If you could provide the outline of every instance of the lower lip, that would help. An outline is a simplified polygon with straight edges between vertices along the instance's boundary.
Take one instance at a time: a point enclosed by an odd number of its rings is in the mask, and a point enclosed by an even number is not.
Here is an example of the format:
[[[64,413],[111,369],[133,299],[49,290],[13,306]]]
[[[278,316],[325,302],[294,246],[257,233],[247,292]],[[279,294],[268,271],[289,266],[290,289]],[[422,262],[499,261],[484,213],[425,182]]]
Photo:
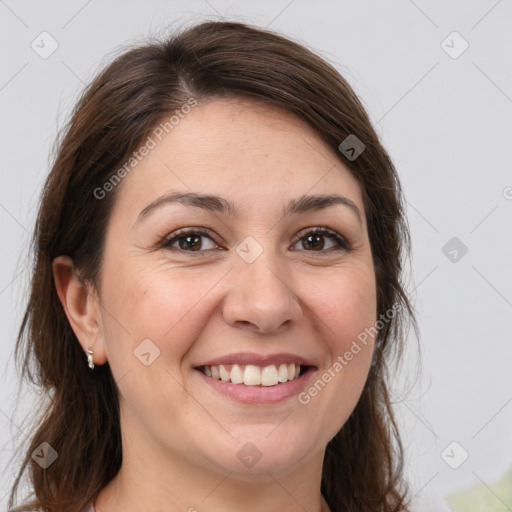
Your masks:
[[[290,381],[272,386],[249,386],[242,384],[235,384],[212,378],[207,376],[200,370],[196,370],[206,384],[216,391],[234,400],[247,404],[271,404],[281,402],[299,394],[306,386],[307,382],[316,370],[315,368],[309,367],[305,373],[298,378]]]

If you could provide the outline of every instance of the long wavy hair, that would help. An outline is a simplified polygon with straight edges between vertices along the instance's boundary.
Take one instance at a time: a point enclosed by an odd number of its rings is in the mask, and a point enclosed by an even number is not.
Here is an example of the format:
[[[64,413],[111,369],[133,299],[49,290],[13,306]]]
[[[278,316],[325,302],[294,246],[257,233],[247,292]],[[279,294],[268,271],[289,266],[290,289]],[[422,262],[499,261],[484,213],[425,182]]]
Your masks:
[[[400,512],[408,509],[408,492],[403,477],[404,455],[389,393],[390,362],[399,360],[411,321],[415,326],[414,311],[404,285],[403,264],[411,248],[400,184],[393,164],[378,137],[361,102],[347,82],[332,65],[302,45],[274,32],[240,23],[208,21],[184,29],[170,37],[146,41],[121,53],[93,79],[81,95],[69,120],[59,135],[52,167],[44,186],[31,246],[34,259],[30,281],[30,294],[16,343],[15,356],[21,378],[42,391],[44,405],[33,417],[33,425],[22,450],[21,462],[8,502],[13,511],[77,512],[90,502],[121,468],[122,454],[118,393],[108,362],[90,373],[82,349],[66,317],[56,292],[51,261],[59,255],[70,255],[84,282],[96,287],[101,266],[106,226],[117,194],[115,189],[99,201],[94,195],[144,142],[151,131],[192,97],[198,101],[229,97],[243,97],[280,106],[310,124],[360,183],[363,198],[377,284],[377,316],[385,315],[391,310],[397,313],[379,328],[373,363],[359,401],[351,416],[327,446],[320,489],[333,512]],[[350,135],[355,135],[366,147],[357,159],[349,159],[337,148]],[[45,441],[58,453],[58,458],[45,469],[31,455]],[[23,475],[28,476],[30,494],[22,505],[14,506]]]

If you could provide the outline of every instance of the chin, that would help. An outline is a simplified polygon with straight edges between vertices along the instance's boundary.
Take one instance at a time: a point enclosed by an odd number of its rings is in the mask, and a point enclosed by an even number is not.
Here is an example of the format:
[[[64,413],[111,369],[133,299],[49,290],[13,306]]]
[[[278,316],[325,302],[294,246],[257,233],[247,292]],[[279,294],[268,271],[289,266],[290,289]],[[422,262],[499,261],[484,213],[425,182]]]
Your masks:
[[[257,429],[252,426],[245,431],[238,428],[237,433],[222,450],[218,450],[222,443],[212,443],[208,448],[208,458],[225,470],[238,475],[242,479],[250,479],[255,476],[260,475],[268,478],[268,474],[285,473],[291,472],[308,458],[318,453],[322,448],[318,446],[318,440],[314,440],[306,431],[302,434],[285,430],[283,425],[275,429],[284,428],[280,434],[274,431],[267,424],[265,428]],[[212,452],[212,445],[218,448]]]

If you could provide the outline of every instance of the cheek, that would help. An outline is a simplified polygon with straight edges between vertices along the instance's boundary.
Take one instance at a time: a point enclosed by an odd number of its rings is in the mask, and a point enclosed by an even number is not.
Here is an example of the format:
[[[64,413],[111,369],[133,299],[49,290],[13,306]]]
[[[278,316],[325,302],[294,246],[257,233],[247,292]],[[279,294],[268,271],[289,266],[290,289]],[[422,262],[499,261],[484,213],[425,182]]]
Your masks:
[[[357,404],[367,378],[371,363],[374,341],[371,329],[374,327],[376,319],[376,292],[373,266],[368,265],[339,269],[332,273],[324,284],[325,293],[316,293],[312,305],[314,316],[320,319],[318,334],[319,342],[323,342],[326,349],[326,359],[323,366],[305,390],[298,398],[303,408],[302,413],[307,417],[315,416],[319,420],[316,426],[318,438],[327,442],[334,436],[347,420]]]
[[[106,317],[106,343],[112,347],[117,346],[129,355],[145,339],[151,340],[158,348],[166,365],[177,365],[184,354],[190,347],[191,342],[203,327],[197,316],[204,315],[204,306],[208,301],[208,293],[221,278],[223,273],[203,271],[192,269],[165,268],[166,264],[150,265],[136,262],[124,263],[119,257],[120,265],[105,265],[104,299],[105,309],[109,311]]]
[[[324,379],[333,382],[331,400],[338,402],[339,407],[344,410],[351,410],[356,404],[367,377],[371,362],[376,332],[375,323],[377,318],[376,309],[376,292],[373,266],[367,270],[356,270],[342,274],[330,281],[330,293],[323,299],[325,307],[323,319],[329,327],[328,333],[329,359],[326,364],[328,371],[324,371]]]
[[[353,340],[364,338],[361,334],[370,331],[376,320],[376,292],[373,268],[368,267],[363,269],[353,269],[333,274],[328,281],[327,293],[317,297],[317,313],[328,328],[331,349],[337,355],[344,352],[350,347]],[[366,343],[370,345],[371,338],[369,336]]]

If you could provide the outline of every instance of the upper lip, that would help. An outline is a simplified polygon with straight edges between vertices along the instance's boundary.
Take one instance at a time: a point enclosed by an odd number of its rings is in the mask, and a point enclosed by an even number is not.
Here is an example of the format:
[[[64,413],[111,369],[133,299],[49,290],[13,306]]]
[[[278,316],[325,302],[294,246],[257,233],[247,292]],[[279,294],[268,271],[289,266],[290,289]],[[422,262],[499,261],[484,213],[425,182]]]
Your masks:
[[[312,361],[301,356],[289,353],[280,353],[264,355],[260,354],[245,352],[247,353],[234,353],[221,356],[198,365],[198,367],[205,366],[211,366],[225,364],[241,364],[245,365],[250,364],[258,366],[263,366],[286,363],[286,364],[293,363],[305,366],[315,366]]]

